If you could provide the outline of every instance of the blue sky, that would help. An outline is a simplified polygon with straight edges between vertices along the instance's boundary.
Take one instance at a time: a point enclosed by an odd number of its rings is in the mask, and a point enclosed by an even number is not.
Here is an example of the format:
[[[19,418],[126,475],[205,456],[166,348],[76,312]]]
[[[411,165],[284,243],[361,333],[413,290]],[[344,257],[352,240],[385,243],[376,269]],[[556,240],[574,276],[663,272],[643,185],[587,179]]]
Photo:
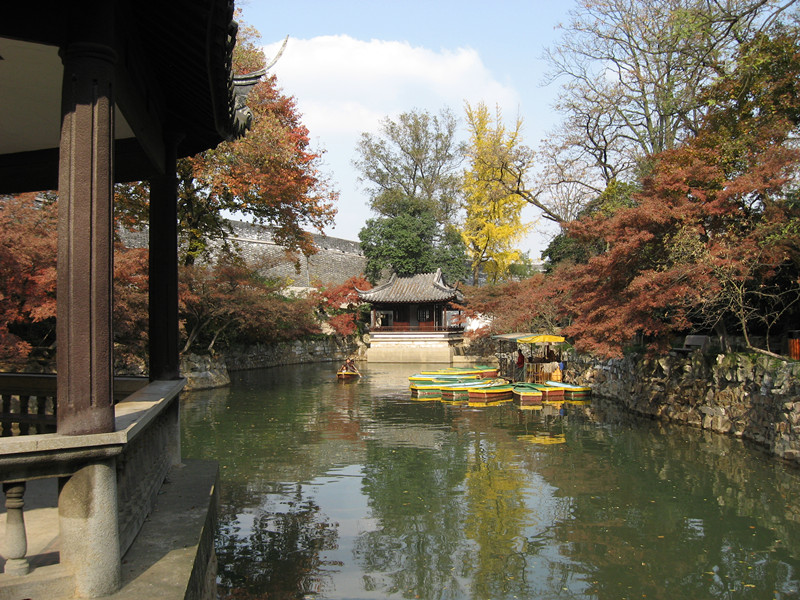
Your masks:
[[[268,58],[276,54],[285,35],[290,37],[285,52],[272,70],[285,94],[294,96],[316,149],[325,149],[325,167],[340,195],[336,224],[325,232],[330,235],[354,240],[370,214],[367,195],[352,164],[361,132],[378,133],[380,120],[414,109],[436,112],[447,106],[461,119],[465,101],[501,107],[507,124],[512,125],[518,113],[524,120],[524,143],[535,148],[558,121],[552,105],[558,90],[556,85],[542,86],[547,67],[541,56],[559,37],[558,24],[566,22],[574,1],[498,0],[494,2],[419,0],[390,1],[324,0],[293,2],[239,1],[243,21],[260,31]],[[540,221],[520,246],[536,259],[555,229]],[[534,223],[538,216],[532,208],[523,213],[526,220]]]

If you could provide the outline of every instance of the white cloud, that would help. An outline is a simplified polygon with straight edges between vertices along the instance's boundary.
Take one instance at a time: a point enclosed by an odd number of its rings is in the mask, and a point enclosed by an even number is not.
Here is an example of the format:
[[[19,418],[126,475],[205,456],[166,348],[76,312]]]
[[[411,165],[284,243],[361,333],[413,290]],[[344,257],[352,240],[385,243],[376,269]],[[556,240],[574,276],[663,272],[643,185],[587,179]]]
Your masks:
[[[412,46],[406,42],[377,40],[363,41],[344,35],[314,37],[310,39],[290,39],[283,55],[272,69],[285,92],[296,97],[306,124],[314,135],[324,139],[327,135],[348,132],[374,131],[380,119],[416,108],[436,111],[447,105],[457,114],[461,113],[464,101],[476,102],[482,99],[492,106],[496,103],[515,114],[519,100],[517,93],[494,79],[475,50],[467,48],[435,50]],[[277,43],[265,47],[266,56],[274,56],[281,44]]]

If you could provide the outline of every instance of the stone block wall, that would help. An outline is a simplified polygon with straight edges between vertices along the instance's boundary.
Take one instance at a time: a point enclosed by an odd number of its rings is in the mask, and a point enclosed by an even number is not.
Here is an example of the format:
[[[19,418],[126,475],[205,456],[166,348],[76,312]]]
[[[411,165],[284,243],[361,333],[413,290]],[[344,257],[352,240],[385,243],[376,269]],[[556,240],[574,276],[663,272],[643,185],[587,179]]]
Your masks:
[[[266,265],[262,272],[263,276],[288,279],[292,287],[309,287],[317,283],[339,285],[351,277],[363,275],[366,267],[366,259],[361,249],[359,242],[315,234],[311,234],[315,245],[319,248],[319,252],[307,258],[301,255],[296,263],[294,258],[288,255],[282,247],[276,244],[269,228],[245,222],[229,221],[234,233],[229,240],[251,264],[262,264]],[[119,234],[126,245],[133,248],[148,247],[148,236],[146,228],[140,231],[121,230]]]
[[[673,355],[652,359],[637,356],[605,361],[579,356],[568,362],[568,374],[575,381],[591,385],[594,393],[615,400],[626,408],[637,413],[751,440],[767,448],[772,454],[800,464],[800,363],[752,354],[705,355],[697,351],[689,355]]]
[[[221,387],[230,384],[229,372],[305,363],[343,361],[349,356],[363,356],[363,348],[357,339],[328,336],[323,338],[302,340],[277,344],[258,344],[250,346],[233,348],[224,353],[213,356],[201,355],[188,355],[181,358],[181,373],[187,380],[186,390],[194,390]]]
[[[293,287],[310,287],[316,282],[324,284],[339,284],[354,276],[363,275],[366,265],[366,260],[358,242],[312,234],[315,245],[319,248],[319,252],[307,258],[301,255],[297,264],[288,256],[283,248],[275,244],[269,229],[244,222],[230,222],[234,230],[233,240],[243,255],[252,262],[267,262],[269,266],[264,274],[271,277],[283,277],[289,279]]]

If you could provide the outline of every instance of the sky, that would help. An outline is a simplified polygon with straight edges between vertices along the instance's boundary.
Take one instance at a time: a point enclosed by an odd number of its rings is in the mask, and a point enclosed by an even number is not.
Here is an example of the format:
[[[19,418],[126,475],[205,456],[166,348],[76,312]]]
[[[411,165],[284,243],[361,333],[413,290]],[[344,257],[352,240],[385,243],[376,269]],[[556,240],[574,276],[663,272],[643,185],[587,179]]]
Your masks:
[[[264,0],[239,0],[240,20],[260,31],[268,61],[275,57],[286,35],[290,37],[282,56],[271,69],[284,93],[295,98],[304,125],[309,129],[313,150],[324,150],[324,169],[340,194],[335,225],[324,230],[327,235],[354,240],[371,214],[366,185],[358,181],[359,174],[352,164],[361,133],[379,134],[381,121],[411,110],[425,110],[435,114],[447,107],[461,120],[461,139],[468,139],[464,119],[464,105],[484,102],[491,110],[498,105],[508,126],[512,126],[518,115],[523,119],[523,142],[534,149],[559,120],[553,106],[558,90],[557,83],[544,86],[547,65],[542,54],[560,38],[559,24],[566,23],[575,0],[479,0],[304,0],[300,2],[268,2]],[[523,212],[524,220],[535,224],[520,248],[536,260],[557,229],[539,218],[532,206]]]

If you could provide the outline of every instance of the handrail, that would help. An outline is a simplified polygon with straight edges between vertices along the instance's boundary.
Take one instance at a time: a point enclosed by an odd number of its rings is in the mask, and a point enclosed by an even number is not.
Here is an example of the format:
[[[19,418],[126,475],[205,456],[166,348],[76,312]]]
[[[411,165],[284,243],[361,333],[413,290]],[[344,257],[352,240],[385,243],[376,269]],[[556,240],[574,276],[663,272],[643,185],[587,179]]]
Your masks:
[[[58,497],[62,554],[60,559],[73,568],[75,576],[84,571],[112,580],[119,564],[113,560],[95,563],[80,560],[88,543],[102,546],[106,556],[122,556],[132,542],[155,503],[159,488],[169,468],[180,461],[178,396],[186,380],[152,381],[115,406],[115,431],[83,435],[39,434],[0,438],[0,481],[6,494],[7,526],[3,543],[8,552],[5,575],[25,575],[29,569],[27,557],[27,535],[23,518],[25,482],[32,479],[62,477],[64,490]],[[96,505],[104,508],[87,512],[83,508]],[[95,536],[87,536],[84,531],[95,531]],[[107,532],[99,538],[97,531]],[[65,552],[71,553],[69,559],[65,559]]]
[[[396,325],[384,326],[376,326],[371,328],[371,332],[459,332],[464,330],[463,325],[440,326],[421,324],[394,324]]]
[[[18,435],[42,434],[55,433],[57,420],[57,381],[56,374],[0,373],[0,437],[8,437]],[[117,403],[147,385],[148,379],[143,377],[114,377],[114,399]]]

